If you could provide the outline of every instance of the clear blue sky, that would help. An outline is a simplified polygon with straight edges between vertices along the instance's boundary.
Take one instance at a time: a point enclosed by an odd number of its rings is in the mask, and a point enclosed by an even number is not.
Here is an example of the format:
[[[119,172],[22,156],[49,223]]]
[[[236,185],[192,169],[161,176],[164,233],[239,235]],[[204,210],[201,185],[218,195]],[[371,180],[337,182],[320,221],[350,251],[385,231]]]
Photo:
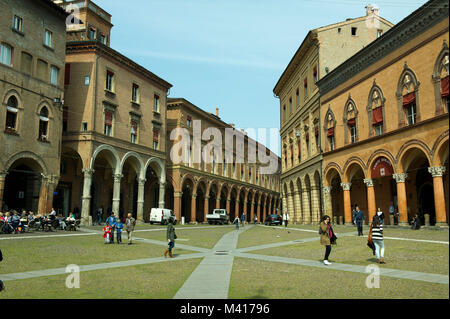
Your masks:
[[[274,86],[309,30],[330,24],[365,15],[365,6],[370,3],[379,7],[381,16],[394,24],[400,21],[427,1],[421,0],[364,1],[354,0],[333,1],[329,0],[132,0],[93,0],[112,15],[112,28],[111,46],[172,84],[170,97],[182,97],[208,112],[215,113],[216,106],[220,108],[220,116],[226,123],[232,123],[241,128],[279,128],[279,100],[272,95]]]

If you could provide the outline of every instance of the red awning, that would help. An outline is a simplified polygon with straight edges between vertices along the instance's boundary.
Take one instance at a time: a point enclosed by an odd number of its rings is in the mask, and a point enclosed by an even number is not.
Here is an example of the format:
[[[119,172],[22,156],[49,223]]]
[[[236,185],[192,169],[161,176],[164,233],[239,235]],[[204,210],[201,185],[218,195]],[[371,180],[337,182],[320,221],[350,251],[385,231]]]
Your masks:
[[[354,126],[356,125],[356,121],[355,118],[351,118],[353,119],[349,119],[347,122],[348,126]]]
[[[327,133],[327,137],[331,137],[334,136],[334,127],[330,128],[329,128]]]
[[[449,76],[446,77],[441,79],[441,96],[444,97],[448,97],[449,95]]]
[[[105,125],[110,126],[112,126],[112,119],[113,117],[111,112],[105,112]]]
[[[375,125],[376,125],[383,122],[383,114],[382,107],[378,107],[372,110],[372,124]]]
[[[403,96],[403,106],[406,106],[415,102],[415,92],[412,92]]]

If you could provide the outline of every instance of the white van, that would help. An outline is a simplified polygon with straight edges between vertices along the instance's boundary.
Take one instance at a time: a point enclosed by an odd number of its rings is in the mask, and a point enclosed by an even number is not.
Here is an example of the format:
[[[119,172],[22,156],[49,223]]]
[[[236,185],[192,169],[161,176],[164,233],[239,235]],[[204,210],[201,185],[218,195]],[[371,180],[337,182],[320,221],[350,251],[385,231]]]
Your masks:
[[[153,208],[151,209],[150,218],[150,224],[156,223],[160,223],[162,225],[168,224],[168,221],[171,216],[174,220],[174,224],[176,224],[177,220],[175,215],[172,210],[160,208]]]

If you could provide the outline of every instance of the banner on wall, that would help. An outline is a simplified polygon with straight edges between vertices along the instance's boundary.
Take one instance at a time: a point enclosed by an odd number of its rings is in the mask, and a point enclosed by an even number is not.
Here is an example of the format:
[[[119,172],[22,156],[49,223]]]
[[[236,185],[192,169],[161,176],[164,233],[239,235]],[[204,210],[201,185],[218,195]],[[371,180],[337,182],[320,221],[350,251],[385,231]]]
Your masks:
[[[375,162],[372,168],[372,172],[371,173],[372,179],[376,178],[387,177],[392,176],[394,172],[393,168],[390,162],[387,158],[383,157],[379,157]]]

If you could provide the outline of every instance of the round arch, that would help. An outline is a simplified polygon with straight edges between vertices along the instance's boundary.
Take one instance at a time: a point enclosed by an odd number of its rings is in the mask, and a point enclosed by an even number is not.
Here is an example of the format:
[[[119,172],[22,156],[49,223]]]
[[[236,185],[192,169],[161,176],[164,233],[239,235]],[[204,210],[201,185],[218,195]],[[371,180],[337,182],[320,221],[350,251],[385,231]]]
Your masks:
[[[367,170],[365,165],[363,161],[358,157],[350,157],[352,158],[348,159],[344,167],[343,182],[350,182],[352,179],[355,173],[355,166],[360,168],[362,170],[364,177],[367,176]]]
[[[120,165],[120,160],[119,156],[117,152],[112,146],[103,144],[103,145],[99,146],[94,152],[91,159],[90,166],[91,169],[95,169],[94,168],[95,161],[98,155],[103,151],[109,152],[112,156],[113,161],[111,161],[111,157],[107,158],[107,160],[111,163],[109,163],[115,170],[115,174],[120,174],[121,170]]]
[[[405,143],[400,149],[396,157],[397,165],[398,172],[406,172],[414,156],[410,154],[419,152],[423,154],[426,158],[429,164],[432,163],[430,154],[430,150],[426,144],[419,140],[412,140]]]
[[[166,181],[166,177],[165,162],[160,159],[156,157],[153,157],[148,160],[144,166],[143,173],[144,177],[149,166],[153,167],[152,168],[157,174],[161,182],[165,182]],[[175,186],[176,183],[173,183],[174,188],[176,189]],[[181,188],[182,183],[178,186]]]

